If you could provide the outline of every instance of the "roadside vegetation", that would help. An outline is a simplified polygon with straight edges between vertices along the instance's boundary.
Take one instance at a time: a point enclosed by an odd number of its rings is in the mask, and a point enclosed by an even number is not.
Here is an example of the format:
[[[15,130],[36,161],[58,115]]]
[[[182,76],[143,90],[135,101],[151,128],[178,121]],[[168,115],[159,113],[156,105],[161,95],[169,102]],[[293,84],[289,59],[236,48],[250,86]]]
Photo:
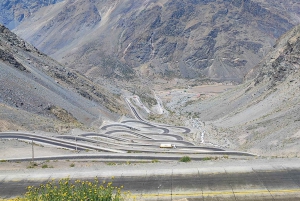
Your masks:
[[[130,192],[122,192],[123,186],[119,187],[114,187],[111,182],[107,183],[104,181],[100,184],[97,178],[92,182],[88,181],[84,181],[76,180],[75,183],[71,182],[69,178],[65,178],[67,179],[62,179],[57,182],[53,180],[44,185],[40,185],[39,187],[28,186],[25,196],[10,200],[11,201],[65,201],[69,200],[76,201],[86,200],[93,201],[122,201],[129,197]]]
[[[181,157],[179,161],[182,162],[190,162],[191,160],[192,159],[188,156],[183,156],[182,159]]]

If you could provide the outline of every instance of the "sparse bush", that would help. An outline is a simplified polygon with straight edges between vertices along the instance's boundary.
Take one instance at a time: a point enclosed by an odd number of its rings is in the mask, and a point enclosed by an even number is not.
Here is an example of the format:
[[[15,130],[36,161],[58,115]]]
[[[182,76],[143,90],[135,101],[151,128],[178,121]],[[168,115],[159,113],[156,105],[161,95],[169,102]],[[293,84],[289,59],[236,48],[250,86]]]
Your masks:
[[[153,158],[152,163],[158,163],[160,161],[156,159],[154,159]]]
[[[26,167],[29,168],[33,168],[38,166],[38,164],[34,162],[30,162],[30,165]]]
[[[70,167],[75,167],[75,165],[76,164],[72,163],[71,162]]]
[[[191,160],[192,159],[188,156],[183,156],[182,159],[181,157],[179,161],[182,162],[190,162]]]
[[[99,184],[97,177],[93,182],[76,180],[75,183],[71,182],[69,178],[65,179],[62,179],[57,182],[53,180],[44,185],[40,185],[39,187],[35,187],[31,186],[27,187],[27,191],[24,197],[14,199],[11,201],[38,201],[61,200],[79,200],[100,201],[104,201],[108,200],[113,201],[123,201],[128,195],[129,197],[129,192],[121,193],[123,186],[119,187],[113,187],[112,182],[106,184],[105,181]]]
[[[112,166],[117,164],[113,162],[109,162],[105,164]]]
[[[49,165],[45,164],[41,167],[44,168],[48,168],[48,166]]]
[[[212,160],[214,158],[210,157],[206,157],[202,159],[205,161]]]

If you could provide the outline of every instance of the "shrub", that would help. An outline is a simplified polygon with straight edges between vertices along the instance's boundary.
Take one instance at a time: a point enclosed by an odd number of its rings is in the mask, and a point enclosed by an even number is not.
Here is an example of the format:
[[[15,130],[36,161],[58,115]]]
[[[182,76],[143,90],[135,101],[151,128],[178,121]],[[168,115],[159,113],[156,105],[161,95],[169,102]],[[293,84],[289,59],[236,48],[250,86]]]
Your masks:
[[[206,157],[202,159],[205,161],[212,160],[212,157]]]
[[[117,164],[113,162],[109,162],[105,164],[112,166]]]
[[[75,165],[76,164],[72,163],[71,162],[70,167],[75,167]]]
[[[30,162],[30,165],[26,168],[34,168],[38,166],[38,164],[34,162]]]
[[[107,183],[103,182],[104,183],[99,184],[97,178],[93,182],[76,180],[73,184],[68,177],[67,179],[62,179],[57,182],[53,180],[44,185],[41,185],[38,187],[29,186],[26,193],[24,197],[18,198],[12,201],[45,201],[60,200],[58,201],[67,200],[79,200],[100,201],[123,201],[127,195],[127,193],[121,193],[122,187],[118,188],[112,186],[112,182]]]
[[[48,166],[49,165],[45,164],[41,167],[44,168],[48,168]]]
[[[191,160],[192,159],[188,156],[184,156],[178,161],[183,162],[190,162]]]

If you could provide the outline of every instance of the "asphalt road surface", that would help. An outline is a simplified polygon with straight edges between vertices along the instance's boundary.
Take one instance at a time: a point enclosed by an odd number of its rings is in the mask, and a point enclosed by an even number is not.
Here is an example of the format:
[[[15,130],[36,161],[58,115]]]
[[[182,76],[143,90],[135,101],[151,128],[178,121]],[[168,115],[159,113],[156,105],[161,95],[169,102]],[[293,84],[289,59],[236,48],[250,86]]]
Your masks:
[[[147,154],[152,153],[163,154],[161,153],[180,154],[203,154],[206,156],[210,155],[253,156],[254,154],[235,151],[231,151],[218,148],[211,146],[203,146],[197,147],[191,142],[185,141],[183,134],[188,135],[191,131],[189,128],[158,124],[146,121],[140,117],[138,113],[128,100],[125,100],[136,117],[137,120],[129,120],[118,123],[109,124],[102,127],[99,131],[101,133],[83,133],[79,135],[60,135],[48,137],[38,134],[34,134],[18,132],[10,132],[0,133],[0,139],[14,139],[32,141],[35,143],[40,143],[58,147],[76,150],[95,150],[101,152],[110,152],[122,154],[129,152],[143,153]],[[178,147],[175,149],[166,149],[160,148],[160,144],[167,144],[171,147]],[[11,160],[7,158],[0,158],[0,160]],[[170,131],[176,132],[172,135]],[[123,154],[120,158],[124,158]],[[143,159],[144,155],[140,158]]]
[[[137,200],[177,200],[184,199],[192,201],[197,200],[207,201],[213,200],[236,201],[249,200],[247,201],[279,200],[283,201],[287,200],[292,201],[300,201],[300,167],[288,168],[271,167],[263,170],[257,166],[253,166],[251,171],[230,172],[230,167],[225,168],[221,171],[209,171],[199,168],[192,171],[181,171],[177,169],[165,170],[146,171],[137,173],[132,172],[128,174],[126,171],[115,173],[117,175],[113,182],[113,186],[124,186],[124,191],[129,190]],[[27,186],[37,186],[53,178],[57,178],[65,175],[58,172],[58,174],[53,174],[37,172],[37,175],[28,178],[26,174],[18,174],[11,176],[5,176],[0,174],[0,197],[5,198],[14,197],[24,193]],[[99,180],[111,181],[111,176],[115,172],[93,172],[93,174],[85,173],[80,171],[80,173],[73,172],[70,176],[72,181],[83,178],[77,175],[85,174],[84,180],[93,180],[97,176]],[[103,176],[106,174],[110,176]]]
[[[13,197],[24,193],[27,186],[38,185],[53,178],[57,179],[69,177],[73,180],[80,179],[93,179],[97,176],[102,179],[109,180],[111,176],[115,176],[114,185],[119,186],[123,185],[126,190],[130,190],[137,200],[175,200],[186,199],[191,201],[198,200],[226,200],[230,201],[245,200],[300,200],[300,161],[296,160],[296,166],[285,166],[284,162],[279,165],[271,165],[266,169],[261,169],[260,165],[266,162],[262,161],[258,166],[251,166],[247,165],[237,171],[234,164],[220,168],[216,172],[213,165],[203,168],[201,162],[191,170],[190,167],[179,170],[165,163],[157,164],[153,170],[148,165],[146,170],[136,168],[132,166],[125,170],[121,169],[115,170],[113,166],[106,170],[98,169],[91,172],[85,169],[64,170],[64,172],[54,169],[43,170],[39,172],[35,170],[9,171],[0,172],[0,199]],[[63,148],[82,150],[96,150],[102,152],[98,154],[77,154],[66,156],[36,157],[35,161],[58,160],[91,160],[108,161],[141,160],[178,161],[185,154],[190,154],[192,161],[200,161],[207,157],[222,156],[234,156],[248,158],[254,155],[248,153],[224,150],[213,146],[195,146],[190,142],[184,141],[184,137],[192,131],[188,128],[182,127],[176,127],[148,122],[141,118],[133,106],[127,101],[137,120],[130,120],[104,126],[99,133],[89,133],[78,135],[69,135],[48,137],[36,134],[24,133],[0,133],[0,139],[21,139]],[[167,144],[175,144],[178,149],[163,149],[159,147],[160,143]],[[30,158],[7,159],[0,156],[0,160],[19,161],[30,161]]]

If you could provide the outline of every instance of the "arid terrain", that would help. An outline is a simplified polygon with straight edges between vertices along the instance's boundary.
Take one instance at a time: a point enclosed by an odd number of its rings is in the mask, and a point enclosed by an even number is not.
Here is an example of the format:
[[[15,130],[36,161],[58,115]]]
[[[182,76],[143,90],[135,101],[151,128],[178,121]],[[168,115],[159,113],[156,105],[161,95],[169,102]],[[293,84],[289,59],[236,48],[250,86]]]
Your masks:
[[[72,129],[79,128],[87,132],[100,132],[100,127],[108,123],[119,123],[125,118],[137,118],[158,124],[167,124],[175,126],[186,126],[192,130],[191,134],[182,134],[183,139],[198,146],[205,145],[220,147],[230,150],[245,151],[264,156],[284,156],[298,157],[300,136],[299,113],[299,24],[299,4],[298,0],[285,2],[261,0],[215,1],[100,1],[69,1],[52,1],[35,9],[15,27],[14,32],[23,37],[22,39],[3,26],[0,27],[0,131],[17,131],[46,132],[62,134],[72,134]],[[23,40],[25,39],[36,45],[41,51]],[[129,100],[136,109],[137,115],[129,105]],[[52,58],[41,52],[49,54]]]
[[[215,137],[222,139],[228,139],[239,149],[248,150],[255,153],[277,156],[284,155],[291,156],[295,156],[299,155],[299,136],[300,126],[299,105],[300,101],[298,96],[300,88],[299,74],[300,26],[296,26],[294,29],[283,35],[274,47],[264,59],[246,77],[245,83],[217,97],[203,101],[197,101],[184,108],[184,112],[192,112],[197,114],[198,118],[205,122],[208,127],[210,126],[211,133],[215,133]]]
[[[30,0],[4,1],[0,5],[0,199],[10,199],[23,194],[27,186],[35,186],[53,179],[70,178],[70,184],[78,179],[95,180],[110,180],[132,192],[125,198],[137,200],[175,200],[179,201],[206,200],[300,200],[300,194],[300,24],[300,0],[260,0],[57,0],[38,1]]]
[[[107,91],[99,85],[95,85],[92,81],[72,70],[64,67],[54,60],[41,53],[37,49],[20,38],[1,25],[0,28],[0,67],[1,71],[0,78],[0,90],[1,124],[0,131],[13,130],[33,130],[37,129],[60,132],[68,131],[72,127],[84,127],[86,128],[101,125],[104,119],[118,120],[119,116],[128,112],[119,96]]]
[[[22,21],[20,25],[15,28],[14,32],[66,66],[75,69],[94,80],[100,77],[116,78],[119,80],[139,77],[151,81],[160,78],[209,78],[220,82],[228,80],[241,83],[244,77],[268,52],[278,38],[287,31],[300,22],[300,6],[298,1],[262,0],[229,0],[225,1],[217,0],[194,1],[184,0],[128,0],[120,1],[114,0],[96,1],[80,0],[74,1],[67,0],[41,8]]]

